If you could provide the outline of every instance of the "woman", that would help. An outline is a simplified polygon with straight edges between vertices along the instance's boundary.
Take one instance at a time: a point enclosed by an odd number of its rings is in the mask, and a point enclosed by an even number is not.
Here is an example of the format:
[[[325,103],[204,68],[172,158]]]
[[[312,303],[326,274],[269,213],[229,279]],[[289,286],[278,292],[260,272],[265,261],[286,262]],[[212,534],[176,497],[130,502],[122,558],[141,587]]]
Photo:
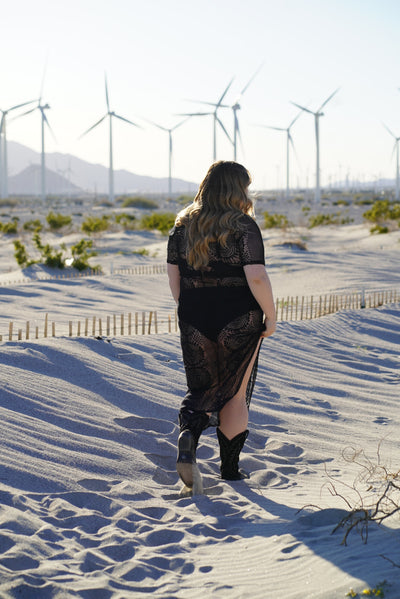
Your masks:
[[[276,324],[275,309],[270,282],[265,269],[264,248],[260,230],[252,217],[253,205],[247,193],[251,180],[249,173],[243,166],[235,162],[219,161],[210,167],[192,204],[178,214],[168,242],[168,273],[171,292],[177,304],[183,356],[188,388],[179,413],[180,433],[178,443],[177,471],[184,483],[191,488],[196,474],[196,448],[202,431],[209,426],[216,425],[221,457],[221,477],[230,481],[246,477],[238,468],[239,456],[248,434],[248,411],[256,374],[258,354],[262,339],[273,334]]]

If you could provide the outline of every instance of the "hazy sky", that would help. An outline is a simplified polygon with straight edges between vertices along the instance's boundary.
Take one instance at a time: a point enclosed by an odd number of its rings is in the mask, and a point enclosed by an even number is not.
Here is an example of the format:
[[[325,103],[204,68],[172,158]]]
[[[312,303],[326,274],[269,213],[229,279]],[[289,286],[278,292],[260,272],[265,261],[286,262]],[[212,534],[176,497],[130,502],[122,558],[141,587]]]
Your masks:
[[[187,99],[216,102],[232,77],[236,77],[225,100],[230,105],[261,63],[265,64],[243,97],[239,114],[244,150],[239,150],[238,158],[253,174],[255,188],[284,185],[286,134],[253,126],[258,123],[286,128],[298,112],[290,100],[316,110],[337,87],[342,88],[327,106],[325,116],[321,120],[321,167],[323,184],[350,171],[350,177],[394,176],[393,140],[383,126],[382,121],[400,137],[400,2],[394,0],[82,0],[15,0],[2,9],[0,78],[0,109],[38,97],[46,59],[47,67],[42,99],[52,107],[47,113],[57,141],[46,135],[46,150],[74,154],[86,160],[108,165],[108,130],[106,121],[80,141],[79,136],[106,113],[104,75],[107,71],[111,106],[117,113],[145,127],[141,130],[117,121],[114,127],[115,168],[125,168],[139,174],[166,176],[168,167],[168,134],[151,127],[142,119],[149,119],[169,128],[181,119],[174,114],[207,109]],[[190,120],[174,133],[174,175],[199,182],[212,161],[212,117],[203,117]],[[315,141],[313,116],[304,113],[292,129],[298,160],[292,159],[292,184],[312,184],[315,174]],[[8,124],[8,137],[40,151],[40,116],[37,112]],[[218,159],[233,159],[233,149],[222,132],[218,132]],[[232,135],[233,110],[224,108],[219,115]]]

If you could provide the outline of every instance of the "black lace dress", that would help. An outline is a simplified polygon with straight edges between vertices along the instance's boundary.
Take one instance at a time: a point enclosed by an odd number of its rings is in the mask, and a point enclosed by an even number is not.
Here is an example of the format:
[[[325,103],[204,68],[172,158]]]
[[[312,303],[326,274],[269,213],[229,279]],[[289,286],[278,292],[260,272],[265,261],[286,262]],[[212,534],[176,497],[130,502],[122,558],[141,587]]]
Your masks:
[[[223,407],[238,391],[248,366],[258,346],[263,325],[263,312],[251,292],[245,277],[243,266],[253,264],[265,264],[263,241],[259,227],[251,217],[244,215],[240,220],[240,230],[229,236],[225,248],[216,243],[210,245],[210,260],[207,269],[196,271],[187,264],[185,226],[174,227],[169,235],[167,263],[179,265],[180,277],[180,294],[178,306],[178,315],[182,349],[188,389],[182,404],[181,411],[218,413]],[[257,358],[247,387],[246,400],[249,407],[257,369]]]

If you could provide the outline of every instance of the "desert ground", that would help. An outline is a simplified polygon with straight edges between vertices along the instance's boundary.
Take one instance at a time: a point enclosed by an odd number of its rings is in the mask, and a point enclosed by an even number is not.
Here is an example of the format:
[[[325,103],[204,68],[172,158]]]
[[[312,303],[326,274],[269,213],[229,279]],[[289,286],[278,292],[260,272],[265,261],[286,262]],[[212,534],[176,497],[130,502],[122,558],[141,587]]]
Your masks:
[[[43,228],[43,242],[68,248],[84,236],[79,227],[85,216],[122,211],[100,203],[67,198],[49,202],[26,200],[1,206],[0,222],[20,218],[18,235],[0,234],[0,415],[1,437],[0,468],[0,598],[73,598],[120,599],[142,597],[185,598],[336,599],[362,596],[363,590],[393,599],[400,597],[399,512],[365,527],[362,517],[383,497],[381,506],[390,512],[399,506],[400,492],[388,482],[399,483],[400,395],[400,317],[398,300],[374,308],[344,309],[320,318],[278,322],[277,332],[262,344],[257,381],[250,410],[249,437],[241,456],[241,466],[251,473],[249,479],[236,482],[221,481],[215,429],[208,429],[201,438],[198,458],[205,494],[184,497],[175,469],[178,409],[186,388],[178,331],[167,332],[166,321],[175,309],[164,270],[134,275],[129,269],[166,264],[166,235],[159,232],[116,227],[91,236],[97,254],[89,263],[100,266],[103,273],[71,278],[72,267],[59,271],[37,263],[21,270],[14,257],[14,239],[19,238],[31,249],[31,233],[22,230],[22,224],[33,217],[44,221],[49,210],[73,215],[73,226],[56,232]],[[400,290],[400,230],[395,228],[385,235],[371,235],[360,208],[351,206],[345,214],[351,222],[309,228],[300,202],[288,204],[269,199],[256,204],[257,221],[263,227],[263,211],[286,213],[294,223],[284,228],[262,229],[268,270],[276,297]],[[108,334],[68,335],[68,323],[144,312],[157,311],[160,327],[159,334]],[[56,325],[56,336],[8,337],[10,323],[25,332],[26,321],[43,332],[45,316]],[[159,210],[176,212],[179,205],[165,201]],[[360,507],[368,511],[353,513],[353,521],[345,518]],[[348,530],[358,516],[360,524]]]

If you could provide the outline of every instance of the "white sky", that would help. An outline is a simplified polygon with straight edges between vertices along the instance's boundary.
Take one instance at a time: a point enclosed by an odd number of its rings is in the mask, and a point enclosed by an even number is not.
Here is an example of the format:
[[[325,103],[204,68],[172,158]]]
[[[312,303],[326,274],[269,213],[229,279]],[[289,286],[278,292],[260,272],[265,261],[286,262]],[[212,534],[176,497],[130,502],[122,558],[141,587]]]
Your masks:
[[[180,118],[173,114],[207,109],[186,99],[217,101],[231,78],[236,76],[226,103],[231,104],[260,64],[265,63],[242,99],[240,119],[244,151],[239,150],[238,159],[252,172],[255,188],[285,185],[285,134],[253,126],[256,122],[285,128],[298,112],[290,100],[316,110],[338,86],[341,90],[326,107],[326,114],[321,120],[321,165],[323,185],[350,172],[350,178],[394,177],[393,140],[382,125],[382,121],[400,137],[400,2],[396,0],[73,0],[14,0],[3,7],[0,43],[0,109],[38,97],[46,58],[48,62],[42,99],[52,107],[47,113],[58,143],[47,135],[46,150],[73,154],[91,162],[108,165],[108,131],[106,121],[80,141],[78,136],[106,113],[103,73],[107,72],[112,110],[146,128],[142,130],[114,120],[114,166],[142,174],[166,177],[168,166],[168,135],[143,122],[144,117],[171,128]],[[188,120],[174,135],[174,176],[200,182],[212,160],[212,123],[211,116]],[[313,184],[315,173],[315,141],[313,116],[304,113],[291,130],[299,160],[292,159],[292,184]],[[8,124],[8,137],[40,151],[40,116],[37,112]],[[218,135],[218,159],[233,159],[232,147],[220,131]],[[232,111],[228,108],[218,113],[232,135]]]

